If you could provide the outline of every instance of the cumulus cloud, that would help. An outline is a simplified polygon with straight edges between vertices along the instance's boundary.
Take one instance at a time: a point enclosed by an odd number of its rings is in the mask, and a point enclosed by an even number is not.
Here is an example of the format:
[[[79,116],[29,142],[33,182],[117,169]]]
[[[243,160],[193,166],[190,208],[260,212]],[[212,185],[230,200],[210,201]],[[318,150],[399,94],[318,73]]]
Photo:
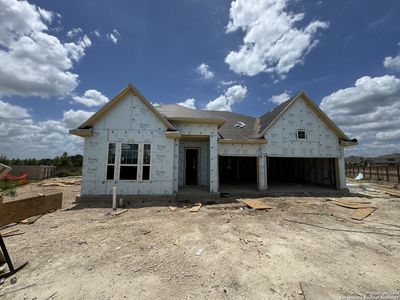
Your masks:
[[[230,81],[219,81],[218,84],[220,86],[227,86],[232,85],[238,82],[234,80]]]
[[[84,96],[72,96],[75,101],[80,103],[88,107],[99,106],[104,104],[108,102],[110,100],[104,95],[98,91],[93,89],[89,89],[82,95]]]
[[[228,88],[223,95],[221,95],[215,99],[210,101],[206,106],[205,110],[231,111],[232,111],[232,105],[242,101],[246,96],[247,94],[247,87],[245,86],[239,85],[235,85],[233,86]]]
[[[83,139],[69,134],[68,129],[77,127],[90,117],[94,113],[80,110],[76,111],[72,110],[64,111],[62,119],[41,121],[34,121],[29,113],[25,108],[0,101],[0,153],[11,158],[19,158],[34,157],[38,158],[53,157],[66,151],[70,153],[82,153]]]
[[[117,44],[119,41],[121,37],[121,36],[117,29],[113,29],[112,32],[106,35],[109,40],[112,40],[110,41],[114,44]]]
[[[384,58],[383,64],[385,68],[396,71],[400,71],[400,54],[397,54],[399,55],[393,57],[389,56]]]
[[[318,42],[316,35],[319,29],[323,29],[328,28],[328,22],[324,22],[317,20],[313,21],[303,28],[296,25],[304,19],[304,14],[289,12],[287,7],[291,0],[236,0],[231,2],[230,13],[230,20],[227,26],[227,32],[233,32],[240,29],[245,33],[242,44],[237,51],[232,51],[225,57],[225,61],[235,73],[253,76],[263,72],[271,73],[282,78],[294,67],[299,64],[303,63],[304,58]]]
[[[67,36],[71,38],[73,38],[77,36],[80,36],[83,32],[83,30],[82,29],[78,27],[79,28],[73,28],[67,32]]]
[[[354,153],[368,156],[383,154],[393,152],[400,152],[400,117],[400,79],[394,76],[388,75],[378,77],[371,77],[367,76],[360,78],[355,82],[354,86],[339,90],[323,98],[320,106],[349,136],[359,139],[360,145],[349,150],[349,153],[354,154]]]
[[[196,109],[195,104],[196,100],[192,98],[190,99],[188,99],[182,102],[176,104],[192,109]]]
[[[214,77],[214,73],[215,72],[211,71],[210,66],[204,63],[200,63],[196,68],[197,73],[199,73],[202,77],[204,79],[212,79]]]
[[[0,118],[3,119],[22,119],[26,118],[30,116],[28,112],[25,108],[7,103],[0,100]]]
[[[67,111],[64,111],[63,116],[63,121],[62,119],[63,124],[67,129],[71,129],[79,127],[82,124],[93,115],[93,112],[86,111],[80,110],[73,110],[71,109]]]
[[[273,103],[278,105],[281,104],[287,100],[291,97],[288,91],[284,91],[284,92],[278,95],[273,95],[269,101]]]
[[[78,84],[78,75],[71,72],[74,63],[80,60],[85,54],[86,49],[91,46],[91,41],[87,36],[83,36],[75,42],[63,43],[56,37],[48,33],[48,26],[53,19],[55,13],[45,10],[25,1],[9,0],[0,0],[0,9],[1,13],[0,24],[0,60],[2,64],[0,71],[0,94],[47,97],[54,96],[64,96],[72,92]]]

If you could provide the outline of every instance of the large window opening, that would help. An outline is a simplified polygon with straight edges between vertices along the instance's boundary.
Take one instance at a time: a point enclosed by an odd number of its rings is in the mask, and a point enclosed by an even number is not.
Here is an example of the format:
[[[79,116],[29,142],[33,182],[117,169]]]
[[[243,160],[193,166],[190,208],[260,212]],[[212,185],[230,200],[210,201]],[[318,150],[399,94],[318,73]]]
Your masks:
[[[116,151],[116,144],[114,143],[109,143],[108,152],[107,164],[106,177],[107,180],[114,180],[115,165]]]
[[[120,180],[137,180],[138,160],[138,144],[121,144],[121,148],[120,171]]]

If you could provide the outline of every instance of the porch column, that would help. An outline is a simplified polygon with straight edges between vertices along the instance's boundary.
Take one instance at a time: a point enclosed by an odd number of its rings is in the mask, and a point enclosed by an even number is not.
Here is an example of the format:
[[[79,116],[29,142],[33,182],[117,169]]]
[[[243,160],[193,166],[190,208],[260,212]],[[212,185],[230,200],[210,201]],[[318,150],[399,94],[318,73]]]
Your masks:
[[[345,169],[344,150],[343,148],[340,148],[340,157],[338,157],[338,170],[339,186],[338,184],[339,189],[343,189],[346,188],[346,180]]]
[[[258,156],[257,160],[258,166],[258,172],[257,177],[258,175],[258,190],[265,190],[267,189],[267,185],[266,181],[267,177],[266,170],[266,157],[263,155],[259,156]]]
[[[209,189],[210,193],[218,193],[219,191],[219,181],[218,174],[219,170],[218,165],[218,136],[216,135],[210,135],[209,142],[209,157],[210,161],[209,166],[210,164],[209,181],[210,179],[209,185]]]
[[[178,192],[179,178],[179,139],[175,139],[174,142],[174,151],[173,170],[173,179],[174,177],[173,184],[173,192],[176,193]]]

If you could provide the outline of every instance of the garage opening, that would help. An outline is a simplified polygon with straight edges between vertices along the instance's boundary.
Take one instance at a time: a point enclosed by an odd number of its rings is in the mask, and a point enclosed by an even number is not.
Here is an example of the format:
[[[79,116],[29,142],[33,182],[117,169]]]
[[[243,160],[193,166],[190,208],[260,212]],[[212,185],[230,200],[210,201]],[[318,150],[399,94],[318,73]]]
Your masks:
[[[269,185],[280,184],[291,184],[314,185],[336,188],[335,159],[333,158],[293,158],[267,157],[267,175]]]
[[[224,156],[219,156],[219,178],[220,184],[233,185],[254,185],[255,188],[257,184],[257,157],[246,157]]]

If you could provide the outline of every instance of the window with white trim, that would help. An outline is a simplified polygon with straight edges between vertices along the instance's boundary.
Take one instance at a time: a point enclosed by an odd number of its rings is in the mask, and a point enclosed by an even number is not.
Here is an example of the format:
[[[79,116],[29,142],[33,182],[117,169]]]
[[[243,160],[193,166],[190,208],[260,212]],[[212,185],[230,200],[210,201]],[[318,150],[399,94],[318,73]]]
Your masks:
[[[301,129],[300,129],[298,130],[297,131],[297,139],[300,140],[305,140],[306,138],[306,134],[305,130]]]
[[[107,168],[106,173],[106,180],[114,180],[115,163],[116,155],[116,144],[114,143],[109,143],[108,148]]]
[[[122,143],[121,146],[121,155],[120,160],[119,179],[121,180],[137,180],[138,166],[138,144],[128,144]]]
[[[151,144],[144,144],[143,146],[143,150],[142,169],[142,180],[150,180],[150,171],[151,153]]]

